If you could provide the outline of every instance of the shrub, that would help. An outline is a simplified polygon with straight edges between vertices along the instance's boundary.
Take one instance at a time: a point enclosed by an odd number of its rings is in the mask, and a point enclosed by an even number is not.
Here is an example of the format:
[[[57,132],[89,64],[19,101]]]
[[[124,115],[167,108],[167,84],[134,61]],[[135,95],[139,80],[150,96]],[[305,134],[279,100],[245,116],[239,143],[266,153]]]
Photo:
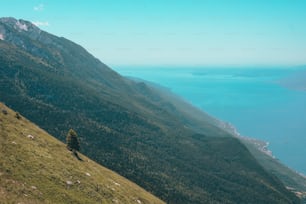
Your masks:
[[[16,112],[15,116],[18,120],[21,119],[21,115],[17,112]]]
[[[67,148],[71,151],[75,152],[80,150],[80,145],[78,137],[76,132],[72,129],[70,129],[67,134],[66,140]]]
[[[5,115],[9,114],[8,113],[6,109],[2,109],[2,113]]]

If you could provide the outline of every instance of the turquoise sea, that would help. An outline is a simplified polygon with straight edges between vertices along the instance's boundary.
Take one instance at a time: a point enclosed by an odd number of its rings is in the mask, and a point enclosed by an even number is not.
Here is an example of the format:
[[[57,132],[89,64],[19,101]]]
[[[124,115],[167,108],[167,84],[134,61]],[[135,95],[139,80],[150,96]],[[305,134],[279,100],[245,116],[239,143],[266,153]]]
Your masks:
[[[124,76],[131,76],[154,82],[169,88],[175,93],[181,96],[199,108],[215,117],[233,124],[242,135],[260,139],[270,143],[269,148],[273,153],[274,156],[290,167],[306,175],[306,92],[289,89],[279,84],[278,81],[299,71],[299,70],[291,68],[284,68],[280,69],[274,68],[186,68],[146,67],[118,67],[114,69]]]

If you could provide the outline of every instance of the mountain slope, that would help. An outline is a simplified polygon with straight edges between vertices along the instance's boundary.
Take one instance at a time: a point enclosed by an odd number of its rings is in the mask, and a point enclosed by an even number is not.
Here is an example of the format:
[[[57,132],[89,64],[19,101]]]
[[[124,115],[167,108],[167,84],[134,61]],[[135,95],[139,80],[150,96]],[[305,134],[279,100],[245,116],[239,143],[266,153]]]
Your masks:
[[[196,121],[195,117],[187,116],[188,111],[181,111],[170,101],[143,83],[134,82],[122,77],[97,60],[79,46],[63,38],[56,37],[38,29],[28,22],[9,18],[0,19],[0,32],[4,38],[0,42],[0,99],[64,142],[66,131],[71,127],[79,133],[82,146],[82,152],[96,161],[128,178],[169,203],[201,203],[205,202],[224,203],[299,203],[298,199],[284,187],[282,183],[275,177],[266,172],[258,163],[243,144],[226,131],[219,127],[216,121],[207,116]]]
[[[276,159],[270,155],[263,151],[262,145],[258,145],[263,142],[260,142],[254,139],[252,139],[245,137],[240,137],[241,141],[247,146],[250,151],[264,168],[269,172],[278,177],[286,186],[286,187],[292,191],[304,201],[306,201],[306,177],[296,172],[282,164]]]
[[[171,92],[171,91],[166,88],[151,82],[136,78],[131,78],[132,80],[145,83],[151,86],[155,91],[159,93],[160,97],[169,102],[171,102],[173,107],[171,109],[179,113],[185,112],[183,119],[189,124],[192,125],[194,129],[200,132],[205,131],[205,126],[200,126],[208,122],[213,123],[217,126],[227,131],[232,135],[237,138],[245,144],[252,154],[261,165],[269,172],[277,177],[283,182],[287,189],[289,189],[294,192],[296,195],[304,200],[306,199],[306,177],[298,173],[287,167],[281,163],[276,159],[263,150],[266,144],[258,140],[246,137],[241,137],[237,132],[235,128],[229,124],[216,119],[209,116],[206,113],[202,112]],[[167,105],[162,107],[167,108]]]
[[[32,123],[25,118],[17,119],[14,112],[0,103],[0,154],[1,158],[0,165],[0,198],[1,202],[14,203],[20,202],[33,203],[132,203],[163,203],[163,202],[129,181],[113,172],[99,165],[82,155],[80,156],[83,161],[80,161],[67,150],[66,146]]]

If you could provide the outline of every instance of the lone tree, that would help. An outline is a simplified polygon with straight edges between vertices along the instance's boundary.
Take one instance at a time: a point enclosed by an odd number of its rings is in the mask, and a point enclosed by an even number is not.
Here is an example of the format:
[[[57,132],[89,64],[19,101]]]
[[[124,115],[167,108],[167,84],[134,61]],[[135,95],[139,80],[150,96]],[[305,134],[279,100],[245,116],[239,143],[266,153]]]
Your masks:
[[[76,132],[72,129],[70,129],[67,134],[66,138],[67,148],[71,151],[75,153],[80,150],[80,145],[78,137]]]

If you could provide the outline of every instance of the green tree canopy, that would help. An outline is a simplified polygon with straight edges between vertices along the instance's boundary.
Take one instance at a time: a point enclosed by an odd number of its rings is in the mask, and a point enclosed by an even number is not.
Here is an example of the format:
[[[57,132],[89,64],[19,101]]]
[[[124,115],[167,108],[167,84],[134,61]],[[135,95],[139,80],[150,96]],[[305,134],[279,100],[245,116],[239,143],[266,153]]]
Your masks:
[[[76,132],[72,129],[70,129],[67,134],[66,139],[67,148],[71,151],[79,151],[80,149],[80,143]]]

